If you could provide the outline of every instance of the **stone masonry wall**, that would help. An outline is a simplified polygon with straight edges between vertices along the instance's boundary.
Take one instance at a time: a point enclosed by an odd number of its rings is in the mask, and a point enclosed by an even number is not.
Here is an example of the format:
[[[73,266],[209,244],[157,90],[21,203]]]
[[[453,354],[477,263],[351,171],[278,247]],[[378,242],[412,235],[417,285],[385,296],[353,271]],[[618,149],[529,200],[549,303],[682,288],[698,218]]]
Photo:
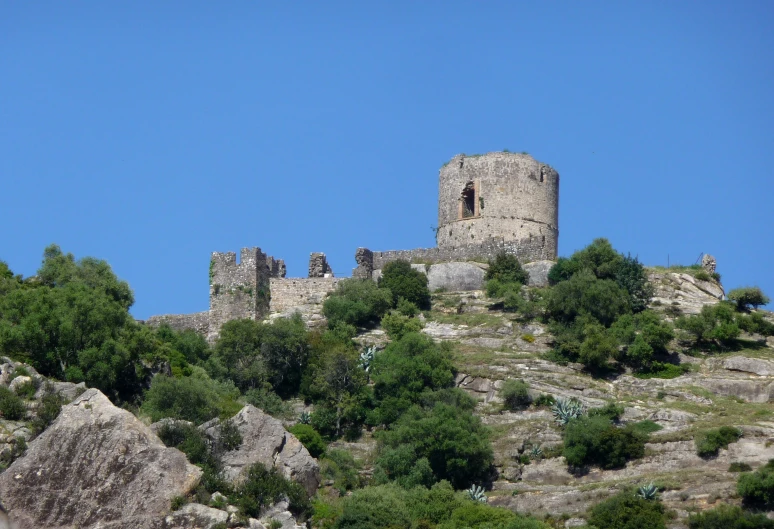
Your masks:
[[[481,243],[457,247],[442,247],[422,249],[385,251],[381,252],[374,251],[372,269],[382,269],[386,263],[400,259],[416,263],[434,263],[464,261],[486,261],[503,252],[514,255],[523,263],[544,260],[553,260],[556,256],[556,241],[549,236],[544,240],[541,236],[514,241],[505,241],[501,239],[488,239]]]
[[[338,283],[343,278],[271,278],[270,283],[271,294],[270,313],[284,313],[300,307],[311,305],[321,305],[327,295],[336,289]]]
[[[473,157],[458,154],[439,171],[439,206],[437,241],[439,248],[458,248],[462,246],[477,244],[488,239],[501,239],[506,242],[521,241],[531,238],[541,239],[546,250],[540,258],[547,259],[556,259],[558,236],[559,175],[553,168],[538,161],[526,154],[497,152]],[[461,195],[465,189],[475,189],[473,216],[461,218]]]
[[[146,324],[153,327],[157,327],[164,323],[168,324],[171,328],[177,331],[189,330],[193,330],[202,335],[207,335],[209,327],[209,311],[197,312],[198,313],[175,315],[171,314],[165,315],[152,316],[145,321]]]

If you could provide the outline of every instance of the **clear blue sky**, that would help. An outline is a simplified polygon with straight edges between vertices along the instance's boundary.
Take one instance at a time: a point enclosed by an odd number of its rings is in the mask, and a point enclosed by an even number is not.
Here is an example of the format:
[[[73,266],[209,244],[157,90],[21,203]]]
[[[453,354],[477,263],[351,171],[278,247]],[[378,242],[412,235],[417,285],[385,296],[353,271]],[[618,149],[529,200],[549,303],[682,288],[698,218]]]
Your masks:
[[[774,2],[514,2],[403,1],[375,2],[5,2],[0,5],[0,256],[17,274],[34,275],[46,245],[55,241],[67,252],[106,259],[135,290],[134,316],[207,310],[209,253],[255,246],[287,262],[289,275],[305,277],[309,252],[325,251],[336,273],[350,275],[357,246],[380,250],[434,246],[438,168],[453,155],[498,150],[527,151],[561,174],[560,253],[566,255],[602,235],[648,264],[693,263],[703,251],[716,256],[726,289],[756,283],[774,298],[774,178]]]

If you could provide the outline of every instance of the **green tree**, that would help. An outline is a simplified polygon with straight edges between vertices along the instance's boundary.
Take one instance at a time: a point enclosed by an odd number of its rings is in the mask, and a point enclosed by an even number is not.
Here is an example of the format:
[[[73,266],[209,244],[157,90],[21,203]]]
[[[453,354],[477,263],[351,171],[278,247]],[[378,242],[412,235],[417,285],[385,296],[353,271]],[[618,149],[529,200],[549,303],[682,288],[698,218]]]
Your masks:
[[[402,298],[413,303],[421,309],[430,309],[430,295],[427,276],[421,272],[412,268],[410,262],[403,260],[397,260],[386,264],[382,270],[382,274],[378,281],[378,287],[387,289],[392,293],[393,299],[393,306],[397,306],[400,298]]]
[[[628,460],[643,457],[646,436],[633,427],[618,428],[611,424],[609,419],[603,416],[581,417],[569,421],[566,426],[564,434],[564,447],[563,454],[570,465],[579,467],[589,465],[597,465],[604,469],[622,468]]]
[[[728,299],[736,303],[737,309],[741,311],[748,311],[750,307],[757,308],[770,302],[770,298],[764,294],[762,290],[756,286],[754,287],[744,287],[731,290],[728,295]]]
[[[384,314],[393,306],[393,295],[387,288],[380,288],[371,279],[347,279],[338,283],[336,291],[327,298],[323,305],[323,313],[327,319],[329,328],[334,329],[337,325],[344,324],[353,326],[368,327],[376,325]]]
[[[503,400],[506,407],[512,410],[517,410],[529,406],[532,400],[529,394],[529,384],[528,384],[522,380],[508,379],[503,384],[500,390],[500,395]]]
[[[740,475],[737,482],[737,491],[747,505],[764,507],[769,508],[774,505],[774,460],[770,460],[767,464],[754,472],[745,472]]]
[[[226,414],[230,411],[235,413],[241,406],[235,402],[239,395],[239,390],[231,383],[222,383],[210,379],[204,374],[197,377],[172,378],[160,375],[154,377],[150,387],[146,394],[141,410],[151,418],[154,422],[166,417],[185,420],[200,424],[210,419]]]
[[[382,448],[411,450],[415,465],[423,458],[428,461],[436,480],[446,479],[456,488],[465,488],[476,482],[482,482],[489,473],[493,458],[493,453],[487,429],[475,415],[469,410],[438,402],[430,410],[415,406],[401,416],[391,429],[380,433],[379,438]],[[399,468],[391,467],[383,449],[376,465],[393,479],[401,477],[401,468],[406,469],[408,465],[403,465]]]
[[[573,275],[570,279],[561,282],[552,288],[547,297],[547,313],[556,320],[563,322],[571,322],[579,316],[586,315],[593,317],[605,326],[609,326],[617,317],[630,312],[629,297],[626,293],[615,281],[608,279],[598,279],[590,270],[583,270]]]

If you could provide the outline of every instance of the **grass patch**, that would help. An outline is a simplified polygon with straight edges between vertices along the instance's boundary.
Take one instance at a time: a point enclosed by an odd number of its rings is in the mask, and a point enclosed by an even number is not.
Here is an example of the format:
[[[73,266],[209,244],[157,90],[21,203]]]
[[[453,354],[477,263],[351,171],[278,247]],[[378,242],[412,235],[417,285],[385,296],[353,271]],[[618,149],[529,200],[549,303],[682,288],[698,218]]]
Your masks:
[[[663,429],[663,427],[654,422],[650,420],[644,420],[632,424],[632,427],[636,430],[645,434],[649,434]]]
[[[635,378],[646,379],[658,378],[663,379],[672,379],[683,375],[689,373],[693,370],[692,364],[681,364],[677,365],[663,362],[654,362],[651,369],[646,372],[639,372],[634,374]]]

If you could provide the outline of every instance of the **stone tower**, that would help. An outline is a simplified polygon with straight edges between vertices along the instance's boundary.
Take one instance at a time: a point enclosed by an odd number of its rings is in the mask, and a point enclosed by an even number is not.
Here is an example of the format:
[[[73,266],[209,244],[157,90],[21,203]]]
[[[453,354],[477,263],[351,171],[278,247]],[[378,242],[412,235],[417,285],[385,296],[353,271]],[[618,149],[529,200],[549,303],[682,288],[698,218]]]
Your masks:
[[[212,252],[210,264],[210,303],[208,340],[212,341],[216,339],[223,324],[230,320],[247,318],[260,321],[268,314],[270,299],[270,279],[273,268],[281,269],[284,276],[284,261],[276,261],[262,252],[260,248],[241,248],[240,263],[236,263],[236,252]]]
[[[485,243],[490,240],[500,240],[516,247],[522,244],[542,244],[544,259],[555,259],[557,254],[558,224],[559,175],[553,168],[536,160],[531,155],[503,152],[495,152],[474,156],[457,155],[439,171],[439,204],[437,242],[438,248],[457,248]]]

